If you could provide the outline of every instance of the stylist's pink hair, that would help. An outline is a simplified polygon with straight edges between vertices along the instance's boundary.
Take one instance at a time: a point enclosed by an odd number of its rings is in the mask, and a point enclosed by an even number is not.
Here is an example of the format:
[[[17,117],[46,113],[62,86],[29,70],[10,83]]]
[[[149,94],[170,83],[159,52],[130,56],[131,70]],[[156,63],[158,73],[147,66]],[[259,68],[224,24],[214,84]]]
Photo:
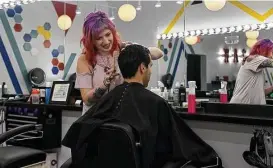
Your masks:
[[[91,66],[92,64],[92,66],[96,64],[96,60],[95,57],[97,53],[97,51],[94,45],[94,41],[97,37],[103,30],[108,29],[112,32],[113,36],[113,45],[111,50],[110,52],[112,56],[114,51],[120,48],[120,40],[118,35],[114,24],[109,18],[106,13],[105,13],[101,11],[96,11],[98,12],[91,13],[85,18],[83,26],[83,36],[81,40],[81,45],[82,43],[84,47],[83,52],[85,55],[86,59]]]
[[[273,52],[273,42],[271,40],[267,39],[262,39],[255,43],[255,45],[251,48],[250,55],[258,55],[262,56],[267,57]]]
[[[255,58],[256,56],[260,56],[269,57],[269,56],[273,51],[273,42],[271,40],[267,39],[263,39],[258,41],[257,41],[253,47],[251,49],[249,56],[248,56],[243,59],[243,63],[244,65],[245,61],[249,61],[248,62]]]

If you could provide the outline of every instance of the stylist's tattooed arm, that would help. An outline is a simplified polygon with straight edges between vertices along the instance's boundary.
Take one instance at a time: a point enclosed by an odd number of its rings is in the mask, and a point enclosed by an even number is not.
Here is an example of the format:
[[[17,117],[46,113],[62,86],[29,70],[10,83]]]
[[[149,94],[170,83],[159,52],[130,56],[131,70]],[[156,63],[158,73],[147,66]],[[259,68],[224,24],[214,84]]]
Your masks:
[[[259,68],[262,68],[273,67],[273,59],[268,59],[264,61],[259,65]]]

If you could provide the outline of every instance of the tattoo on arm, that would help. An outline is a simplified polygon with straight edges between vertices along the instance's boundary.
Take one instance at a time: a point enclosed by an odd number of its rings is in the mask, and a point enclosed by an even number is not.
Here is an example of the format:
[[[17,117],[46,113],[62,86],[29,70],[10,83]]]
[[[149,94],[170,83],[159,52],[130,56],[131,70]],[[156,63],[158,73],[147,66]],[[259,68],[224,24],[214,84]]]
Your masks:
[[[259,68],[262,68],[273,67],[273,60],[272,59],[268,59],[264,61],[259,65]]]
[[[103,96],[107,89],[100,88],[96,88],[95,92],[94,93],[94,97],[97,99],[99,99]]]

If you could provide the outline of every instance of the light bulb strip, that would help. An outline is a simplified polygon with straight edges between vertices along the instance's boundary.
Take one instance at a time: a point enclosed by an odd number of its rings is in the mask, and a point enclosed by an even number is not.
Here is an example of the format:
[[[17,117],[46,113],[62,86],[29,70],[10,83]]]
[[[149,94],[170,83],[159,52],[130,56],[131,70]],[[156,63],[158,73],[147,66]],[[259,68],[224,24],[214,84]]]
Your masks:
[[[6,9],[15,7],[17,5],[23,5],[33,3],[37,1],[41,1],[39,0],[10,0],[8,1],[0,2],[0,9]]]
[[[175,38],[183,38],[191,36],[203,36],[208,35],[223,34],[237,32],[242,32],[259,30],[266,29],[272,29],[273,27],[273,22],[271,23],[253,24],[251,26],[251,24],[239,26],[234,26],[218,28],[213,28],[197,30],[193,30],[181,32],[164,34],[158,34],[157,37],[158,40],[161,40]]]

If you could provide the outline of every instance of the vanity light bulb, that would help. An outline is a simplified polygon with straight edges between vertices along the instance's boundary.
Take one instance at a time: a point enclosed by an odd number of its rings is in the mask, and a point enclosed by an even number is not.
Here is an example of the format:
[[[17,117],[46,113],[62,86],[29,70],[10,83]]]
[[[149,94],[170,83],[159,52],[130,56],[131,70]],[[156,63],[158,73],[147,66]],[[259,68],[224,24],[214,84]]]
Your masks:
[[[273,23],[268,23],[267,25],[268,29],[269,29],[273,28]]]
[[[162,34],[162,38],[163,40],[166,39],[167,35],[166,37],[166,34]]]
[[[246,31],[250,30],[252,28],[248,25],[244,25],[246,26],[243,26],[243,30]]]
[[[184,33],[183,32],[179,32],[178,35],[180,38],[184,37]]]
[[[208,30],[207,29],[203,29],[205,30],[202,30],[202,32],[204,35],[208,34]]]
[[[175,38],[179,35],[176,33],[172,33],[172,37]]]
[[[223,29],[222,27],[222,32],[223,34],[227,32],[228,30],[228,29],[224,27]]]
[[[260,26],[260,29],[264,29],[268,26],[267,25],[263,23],[264,24],[260,24],[259,28]]]
[[[191,36],[195,36],[196,34],[196,32],[195,31],[191,31],[190,34]]]
[[[184,35],[185,37],[190,35],[191,34],[187,31],[183,33],[185,34]]]
[[[196,34],[197,36],[201,34],[202,33],[201,30],[196,30]]]
[[[251,30],[255,30],[259,27],[255,24],[251,25]]]
[[[235,31],[235,27],[230,27],[229,30],[230,33]]]
[[[221,29],[220,28],[216,28],[215,30],[215,34],[219,34],[221,31]]]
[[[171,39],[172,38],[172,34],[167,34],[167,39]]]
[[[215,34],[214,29],[209,29],[209,34],[214,34],[214,32]]]
[[[238,32],[242,31],[243,29],[243,27],[241,26],[236,26],[235,31]]]
[[[159,33],[157,36],[158,41],[160,38],[161,40],[161,35]]]

